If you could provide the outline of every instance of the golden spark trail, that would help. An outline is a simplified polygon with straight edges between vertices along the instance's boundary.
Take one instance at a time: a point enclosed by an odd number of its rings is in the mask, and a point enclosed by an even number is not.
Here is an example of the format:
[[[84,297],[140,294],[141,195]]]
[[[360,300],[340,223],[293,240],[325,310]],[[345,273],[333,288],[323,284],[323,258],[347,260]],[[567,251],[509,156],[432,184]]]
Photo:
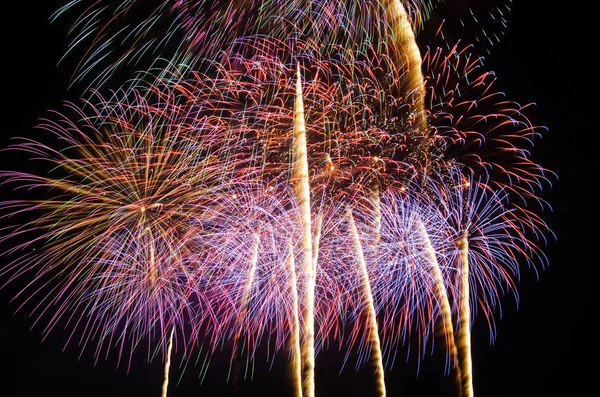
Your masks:
[[[458,342],[459,364],[461,371],[461,388],[463,397],[473,397],[472,373],[470,323],[470,292],[469,288],[468,231],[465,230],[463,234],[456,244],[460,250],[461,270],[460,297],[460,327],[458,331]]]
[[[158,287],[157,283],[156,260],[156,256],[153,236],[150,227],[146,226],[144,229],[144,233],[148,234],[146,242],[149,248],[149,281],[156,290]],[[166,360],[164,370],[164,379],[163,381],[161,397],[166,397],[168,388],[171,357],[174,328],[171,328],[166,357]],[[141,215],[141,222],[146,222],[146,207],[142,206],[140,209]],[[145,183],[148,181],[148,175],[147,171],[149,167],[146,167]],[[155,204],[150,207],[154,208]]]
[[[298,298],[297,282],[296,279],[294,254],[292,242],[290,240],[289,247],[289,260],[288,260],[290,272],[290,285],[292,300],[293,323],[290,344],[290,348],[292,352],[292,360],[291,369],[296,395],[298,397],[302,397],[302,375],[301,371],[302,367],[301,357],[300,340]]]
[[[148,239],[148,243],[150,251],[150,258],[149,263],[150,267],[149,272],[149,277],[150,281],[155,288],[157,288],[156,262],[156,258],[155,249],[153,242],[153,238],[151,235],[150,227],[144,227],[144,232],[150,234],[150,238]],[[166,360],[164,370],[164,379],[163,381],[161,397],[166,397],[168,388],[170,367],[174,328],[171,328],[166,357]],[[146,208],[142,206],[141,211],[143,220],[145,220]]]
[[[375,362],[375,371],[378,390],[380,396],[386,396],[386,391],[384,377],[384,370],[382,360],[381,347],[375,309],[365,258],[357,229],[353,217],[350,206],[347,211],[347,215],[349,223],[350,232],[356,253],[361,275],[361,281],[367,305],[368,327],[368,339],[371,343],[372,347],[372,358]]]
[[[451,366],[456,369],[456,374],[458,386],[462,391],[462,379],[460,366],[457,365],[458,354],[455,339],[454,330],[452,322],[452,317],[451,308],[442,273],[430,239],[424,224],[420,216],[416,215],[417,226],[419,231],[423,237],[425,244],[425,248],[431,264],[431,268],[436,285],[434,293],[439,300],[442,310],[441,314],[445,340],[446,340],[447,348],[451,356]]]
[[[408,69],[407,78],[408,92],[411,93],[411,102],[415,107],[416,126],[419,133],[423,134],[428,132],[428,128],[424,103],[425,93],[424,79],[422,72],[422,58],[418,47],[416,41],[413,29],[405,9],[400,0],[388,0],[392,4],[385,5],[385,9],[390,11],[389,19],[392,23],[400,49],[399,58],[405,58],[405,61],[398,59],[399,64],[408,64]]]
[[[314,305],[315,271],[313,262],[309,180],[306,133],[301,81],[300,64],[297,68],[296,95],[294,113],[293,170],[292,175],[295,195],[297,199],[301,214],[301,222],[303,230],[302,247],[304,287],[303,296],[304,300],[303,311],[302,375],[303,397],[314,397]]]
[[[165,397],[167,396],[167,392],[169,379],[169,373],[171,360],[171,356],[173,344],[173,340],[174,328],[171,328],[171,329],[168,346],[167,350],[165,366],[164,371],[164,379],[162,387],[162,392],[161,397]]]

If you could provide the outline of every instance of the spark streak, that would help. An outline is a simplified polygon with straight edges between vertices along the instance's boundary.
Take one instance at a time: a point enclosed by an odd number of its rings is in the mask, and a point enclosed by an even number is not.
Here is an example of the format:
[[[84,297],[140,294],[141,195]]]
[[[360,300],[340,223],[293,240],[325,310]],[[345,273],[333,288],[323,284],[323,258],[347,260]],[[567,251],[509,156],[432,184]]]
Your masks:
[[[457,243],[460,253],[461,269],[460,288],[460,326],[458,332],[458,341],[459,365],[461,369],[461,389],[464,397],[473,397],[472,372],[471,349],[471,323],[470,318],[471,314],[470,307],[469,268],[469,254],[468,231],[466,228]]]
[[[312,231],[310,201],[310,192],[306,140],[306,131],[304,119],[304,109],[302,95],[302,83],[299,63],[297,69],[296,94],[294,112],[294,132],[293,151],[294,155],[293,164],[294,191],[296,195],[301,213],[301,221],[303,230],[302,245],[303,275],[304,283],[303,326],[302,363],[303,385],[303,397],[314,397],[314,305],[315,271],[313,262],[312,243]]]
[[[422,133],[428,131],[424,102],[425,94],[425,89],[422,71],[422,61],[419,48],[418,48],[412,26],[409,20],[405,9],[400,0],[385,0],[392,3],[384,8],[392,10],[392,14],[389,20],[393,21],[394,27],[400,47],[400,51],[392,56],[398,57],[398,61],[402,64],[406,64],[408,68],[407,86],[407,90],[411,97],[410,103],[414,104],[415,111],[417,130]],[[400,60],[405,57],[406,63]]]
[[[371,287],[371,283],[369,279],[368,271],[362,246],[356,225],[352,213],[350,206],[347,211],[347,216],[349,224],[349,230],[355,251],[360,273],[362,289],[366,306],[366,314],[368,318],[367,340],[371,343],[372,353],[372,360],[374,361],[377,386],[377,390],[380,396],[385,397],[386,391],[384,376],[384,369],[382,360],[381,347],[379,336],[379,332]]]
[[[291,368],[292,376],[296,394],[297,397],[302,397],[302,362],[300,340],[299,313],[298,300],[298,293],[295,269],[294,256],[294,251],[292,242],[290,241],[288,248],[289,255],[288,260],[288,266],[290,273],[290,293],[292,298],[292,302],[291,306],[292,310],[292,329],[290,342],[291,360],[292,358]]]
[[[460,368],[457,364],[458,354],[455,340],[454,329],[452,321],[452,311],[448,295],[444,283],[444,279],[437,259],[436,254],[422,219],[418,214],[415,214],[418,229],[424,240],[426,252],[429,258],[433,278],[435,281],[435,289],[434,293],[438,298],[441,308],[441,318],[446,345],[449,352],[450,369],[456,368],[457,373],[458,385],[462,390],[462,378]]]
[[[173,345],[173,340],[174,328],[172,328],[170,333],[166,355],[166,360],[164,370],[164,379],[162,387],[162,392],[161,396],[166,397],[168,388],[169,378],[169,373],[171,362],[171,357]]]

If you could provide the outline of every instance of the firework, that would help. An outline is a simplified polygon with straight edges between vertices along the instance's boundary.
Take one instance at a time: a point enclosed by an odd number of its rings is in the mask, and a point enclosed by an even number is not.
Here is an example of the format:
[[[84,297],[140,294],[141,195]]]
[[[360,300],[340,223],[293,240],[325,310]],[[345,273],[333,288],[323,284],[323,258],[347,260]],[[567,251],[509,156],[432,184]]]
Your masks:
[[[411,56],[412,72],[419,74],[418,51],[411,36],[422,33],[426,40],[432,31],[437,31],[444,40],[444,46],[450,47],[469,34],[469,41],[485,42],[484,50],[499,40],[506,26],[506,15],[510,10],[510,1],[500,0],[482,3],[475,0],[385,0],[373,1],[295,0],[282,1],[240,0],[232,2],[215,2],[200,0],[136,0],[91,2],[86,0],[70,0],[52,15],[51,21],[67,19],[72,21],[69,31],[70,42],[68,50],[61,61],[80,53],[71,82],[97,88],[106,84],[117,75],[123,84],[123,77],[134,80],[138,71],[151,69],[154,65],[163,69],[173,65],[187,65],[199,70],[204,68],[206,60],[225,60],[232,53],[247,54],[252,51],[245,40],[249,37],[266,35],[291,42],[311,40],[322,45],[319,51],[324,59],[335,53],[331,50],[332,43],[359,52],[374,44],[383,53],[393,56]],[[299,55],[304,51],[301,45],[294,48],[294,52]],[[419,81],[415,76],[414,83],[420,85]],[[404,48],[397,52],[398,45]]]
[[[386,394],[384,379],[384,369],[381,354],[381,348],[376,312],[374,305],[373,296],[371,290],[371,285],[362,246],[360,239],[351,209],[348,209],[348,216],[349,229],[352,239],[355,251],[356,259],[359,265],[361,280],[365,297],[364,298],[367,304],[366,312],[368,320],[368,325],[367,330],[368,338],[372,345],[373,353],[373,359],[375,363],[377,382],[377,391],[382,395]]]
[[[190,339],[182,333],[192,318],[198,323],[225,320],[206,315],[210,310],[201,305],[212,302],[198,290],[198,257],[192,254],[193,241],[200,232],[198,218],[207,210],[206,203],[235,174],[222,150],[205,140],[201,148],[190,137],[190,132],[215,134],[219,127],[194,118],[187,108],[164,92],[155,95],[157,102],[148,102],[150,94],[117,92],[107,99],[96,93],[95,103],[65,104],[66,114],[54,113],[37,126],[46,134],[40,142],[22,138],[8,149],[25,153],[42,164],[36,171],[7,171],[0,173],[4,183],[12,183],[41,198],[4,201],[0,205],[5,220],[18,216],[26,221],[6,228],[1,241],[12,241],[15,247],[5,252],[17,256],[2,269],[2,275],[10,282],[27,277],[32,278],[16,298],[24,297],[24,304],[35,296],[40,297],[31,314],[38,316],[38,323],[47,313],[52,312],[44,331],[48,332],[62,322],[73,330],[82,330],[78,342],[83,350],[94,345],[96,359],[117,346],[120,358],[128,356],[127,350],[144,340],[151,344],[156,334],[168,335],[183,342]],[[52,147],[61,145],[66,148],[58,151]],[[224,143],[220,137],[214,143]],[[219,330],[216,325],[208,330]]]
[[[335,2],[280,2],[244,1],[213,5],[199,1],[156,2],[153,8],[138,0],[91,6],[76,20],[74,47],[91,37],[90,49],[75,72],[76,81],[94,76],[88,84],[101,87],[120,69],[176,42],[166,64],[155,64],[131,78],[133,82],[107,99],[94,90],[83,106],[68,104],[75,117],[59,115],[41,124],[66,150],[26,139],[11,147],[47,161],[52,171],[49,177],[30,172],[3,171],[0,177],[23,187],[40,189],[52,199],[4,201],[0,207],[8,215],[42,216],[11,228],[0,241],[26,239],[7,252],[18,257],[1,272],[12,281],[34,271],[34,282],[20,293],[21,297],[49,292],[33,313],[53,312],[45,333],[65,319],[70,326],[83,329],[82,347],[97,339],[96,357],[118,344],[120,357],[139,341],[159,335],[166,362],[163,391],[166,395],[172,348],[181,345],[187,359],[195,348],[207,345],[208,356],[227,342],[231,347],[231,363],[246,356],[246,372],[262,343],[272,343],[276,351],[289,349],[289,365],[297,395],[314,396],[315,355],[334,340],[347,357],[357,350],[357,367],[368,361],[374,366],[378,395],[385,395],[384,368],[392,367],[400,346],[415,343],[421,360],[439,325],[446,343],[447,369],[455,371],[461,394],[472,397],[470,329],[474,315],[482,311],[492,329],[500,296],[514,288],[522,259],[532,266],[545,259],[533,241],[549,232],[543,220],[527,207],[531,201],[546,206],[538,194],[553,174],[531,160],[529,150],[543,129],[528,120],[529,107],[507,100],[470,46],[462,47],[438,33],[431,41],[444,43],[421,53],[416,40],[434,8],[428,1]],[[120,53],[106,67],[102,62],[118,41]],[[67,13],[85,0],[67,3],[57,14]],[[122,22],[128,29],[114,30]],[[97,24],[106,15],[111,21]]]
[[[498,189],[491,188],[486,177],[473,178],[456,173],[452,184],[441,189],[433,186],[430,191],[435,200],[439,200],[440,210],[446,220],[446,242],[453,241],[456,245],[456,249],[448,250],[450,254],[446,259],[458,269],[455,275],[451,276],[454,287],[451,291],[458,294],[454,297],[459,315],[457,339],[462,394],[466,396],[473,396],[470,336],[471,323],[478,310],[482,311],[489,322],[491,339],[495,336],[493,314],[499,303],[499,297],[509,292],[517,296],[516,286],[513,280],[518,279],[522,263],[526,262],[531,267],[546,265],[546,259],[535,241],[536,237],[548,233],[548,228],[540,218],[530,213],[524,215],[518,205],[513,205],[510,199],[510,188]]]

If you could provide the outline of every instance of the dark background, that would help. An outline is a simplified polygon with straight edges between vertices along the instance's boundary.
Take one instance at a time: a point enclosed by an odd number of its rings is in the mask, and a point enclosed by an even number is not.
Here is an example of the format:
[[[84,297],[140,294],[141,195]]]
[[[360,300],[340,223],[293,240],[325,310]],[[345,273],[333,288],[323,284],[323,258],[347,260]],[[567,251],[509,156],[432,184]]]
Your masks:
[[[508,21],[507,35],[487,59],[487,67],[497,72],[500,85],[510,98],[522,103],[537,102],[532,120],[550,129],[534,149],[535,160],[560,175],[554,187],[542,194],[554,207],[544,217],[558,237],[544,249],[551,265],[536,278],[534,272],[524,268],[519,286],[520,300],[518,308],[513,298],[507,297],[503,302],[502,318],[497,322],[497,338],[491,346],[486,325],[480,320],[475,321],[473,333],[473,367],[475,395],[479,397],[522,396],[535,397],[583,394],[591,382],[597,340],[594,311],[590,310],[592,294],[591,284],[596,274],[597,257],[592,254],[593,219],[597,217],[592,205],[596,180],[592,176],[591,153],[596,141],[596,128],[591,125],[595,113],[584,110],[594,98],[593,50],[585,44],[586,26],[582,17],[588,10],[554,6],[550,1],[522,1],[514,2]],[[74,344],[63,350],[67,335],[58,328],[43,342],[41,325],[32,328],[33,320],[24,312],[15,313],[18,304],[10,301],[16,290],[10,286],[0,290],[0,353],[3,369],[0,373],[0,394],[7,397],[48,395],[77,396],[160,396],[163,369],[159,359],[147,364],[144,353],[134,357],[129,373],[124,365],[117,367],[116,355],[95,364],[89,350],[79,357],[80,349]],[[66,47],[66,21],[51,26],[46,18],[63,2],[54,0],[35,2],[11,2],[7,9],[3,7],[3,119],[0,146],[5,147],[10,136],[30,135],[33,124],[49,109],[57,109],[63,100],[76,98],[75,92],[66,91],[71,64],[56,66]],[[443,363],[437,355],[423,360],[418,376],[416,363],[399,358],[395,369],[386,374],[389,396],[453,396],[451,378],[443,375]],[[339,361],[334,352],[320,355],[317,362],[317,396],[369,396],[371,385],[366,369],[355,373],[352,364],[338,376]],[[203,383],[198,382],[199,368],[191,365],[184,371],[172,367],[170,396],[233,396],[233,385],[226,383],[226,358],[216,356]],[[254,380],[239,383],[239,396],[261,395],[274,396],[286,395],[287,380],[284,359],[269,372],[267,363],[258,363]],[[10,167],[12,159],[0,152],[2,168]],[[174,385],[183,372],[182,384]]]

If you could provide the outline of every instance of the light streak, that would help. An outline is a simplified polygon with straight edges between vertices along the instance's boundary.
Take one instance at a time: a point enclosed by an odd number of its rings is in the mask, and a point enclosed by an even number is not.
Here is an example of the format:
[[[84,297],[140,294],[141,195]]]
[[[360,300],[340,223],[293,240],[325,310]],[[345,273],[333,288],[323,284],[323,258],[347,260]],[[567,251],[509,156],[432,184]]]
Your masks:
[[[355,222],[353,217],[351,207],[347,211],[347,216],[349,224],[349,230],[357,260],[359,266],[361,290],[364,296],[366,307],[366,314],[368,318],[367,327],[366,331],[368,334],[367,340],[370,342],[372,351],[372,360],[374,361],[377,390],[380,396],[386,396],[386,390],[384,376],[384,370],[381,352],[381,344],[379,338],[379,333],[376,314],[371,289],[371,284],[362,246]]]
[[[302,275],[304,283],[302,312],[303,326],[302,359],[303,397],[314,397],[314,304],[315,272],[312,249],[312,230],[310,206],[310,193],[306,141],[306,132],[304,118],[304,112],[300,64],[297,68],[296,93],[294,108],[294,132],[293,151],[294,155],[292,176],[294,181],[294,189],[300,210],[303,233],[302,242],[302,258],[303,262]]]
[[[457,243],[460,253],[461,275],[460,280],[460,325],[457,337],[459,363],[461,370],[461,389],[464,396],[469,397],[473,397],[472,372],[471,349],[471,321],[469,277],[469,255],[468,232],[469,231],[465,230]]]
[[[162,387],[162,392],[161,397],[166,397],[167,395],[169,379],[169,374],[171,362],[171,357],[173,345],[173,337],[174,329],[171,329],[170,335],[169,337],[168,346],[166,354],[166,360],[164,370],[164,379]]]

